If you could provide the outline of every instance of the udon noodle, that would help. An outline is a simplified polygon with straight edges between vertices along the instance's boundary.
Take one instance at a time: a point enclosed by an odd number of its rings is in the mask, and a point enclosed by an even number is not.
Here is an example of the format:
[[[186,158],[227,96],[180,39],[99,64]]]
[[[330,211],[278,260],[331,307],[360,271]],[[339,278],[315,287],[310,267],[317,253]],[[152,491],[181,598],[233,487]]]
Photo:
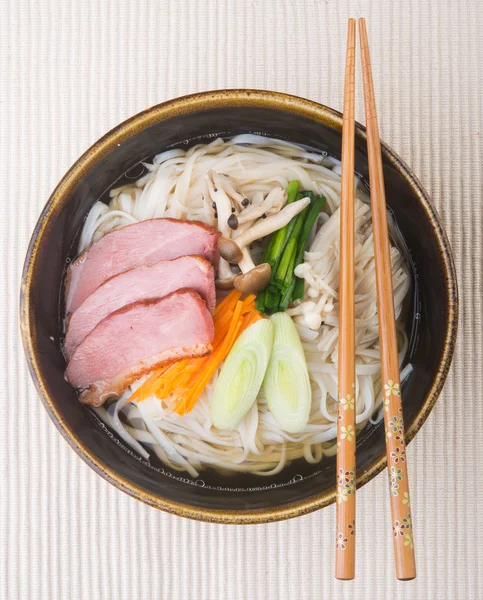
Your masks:
[[[156,156],[152,164],[145,164],[146,173],[138,180],[111,190],[109,205],[96,201],[86,220],[80,237],[79,252],[108,232],[131,223],[156,217],[169,217],[200,221],[216,226],[213,210],[204,202],[205,177],[210,170],[225,174],[235,182],[238,190],[256,205],[276,186],[286,188],[290,180],[299,179],[302,188],[326,196],[327,202],[312,231],[309,249],[297,271],[306,281],[304,300],[287,310],[295,322],[304,347],[312,388],[312,407],[308,424],[302,432],[293,435],[282,431],[267,408],[262,390],[246,417],[232,430],[218,430],[212,425],[209,410],[210,397],[219,371],[214,376],[191,412],[181,418],[155,396],[142,402],[126,404],[127,398],[146,378],[139,380],[117,400],[95,409],[99,417],[129,445],[147,460],[152,452],[173,469],[186,471],[194,477],[205,467],[210,466],[229,471],[241,471],[269,475],[281,471],[288,462],[302,457],[310,463],[318,463],[322,457],[336,453],[339,237],[340,163],[331,157],[282,141],[251,135],[241,135],[226,141],[219,139],[189,148],[169,150]],[[355,259],[356,285],[356,421],[358,430],[381,420],[381,392],[373,238],[370,207],[367,195],[356,177],[355,225],[356,231]],[[399,250],[393,246],[391,252],[394,296],[399,336],[400,363],[405,359],[407,343],[402,321],[403,304],[411,283],[406,263]],[[255,244],[251,251],[256,263],[264,248]]]

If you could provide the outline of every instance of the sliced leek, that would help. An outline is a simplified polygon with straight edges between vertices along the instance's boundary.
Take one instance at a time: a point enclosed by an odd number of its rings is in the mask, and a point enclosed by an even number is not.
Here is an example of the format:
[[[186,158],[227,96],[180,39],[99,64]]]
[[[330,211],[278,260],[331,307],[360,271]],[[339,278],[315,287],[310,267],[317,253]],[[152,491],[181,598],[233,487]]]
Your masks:
[[[255,401],[263,380],[272,349],[274,333],[274,326],[267,318],[256,322],[246,329],[237,340],[229,354],[222,369],[214,390],[210,407],[211,416],[213,425],[220,429],[233,429],[245,416]]]
[[[272,352],[263,384],[268,407],[272,415],[283,430],[289,433],[295,433],[303,430],[308,422],[311,406],[311,387],[304,353],[298,333],[290,316],[285,313],[276,313],[270,318],[275,328],[275,333]]]

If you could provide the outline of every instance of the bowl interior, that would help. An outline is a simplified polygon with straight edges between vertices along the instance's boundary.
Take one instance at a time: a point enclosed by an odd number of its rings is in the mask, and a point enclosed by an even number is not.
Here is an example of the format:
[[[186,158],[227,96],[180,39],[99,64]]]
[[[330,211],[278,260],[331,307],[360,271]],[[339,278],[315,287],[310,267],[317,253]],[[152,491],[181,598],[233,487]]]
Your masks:
[[[58,427],[84,459],[121,488],[153,504],[184,515],[217,520],[217,515],[242,512],[252,521],[263,515],[263,520],[279,518],[285,508],[293,506],[303,513],[315,500],[320,506],[333,500],[336,461],[329,457],[314,466],[300,459],[276,475],[265,477],[242,474],[223,475],[211,470],[204,471],[196,482],[182,473],[172,471],[159,463],[148,464],[105,429],[90,410],[80,404],[63,376],[65,364],[59,345],[62,333],[59,322],[62,274],[68,257],[73,256],[82,223],[93,202],[103,196],[124,173],[136,179],[139,174],[136,164],[169,147],[188,146],[218,136],[230,136],[242,133],[258,133],[307,145],[340,158],[341,139],[339,114],[323,108],[316,118],[264,102],[252,106],[226,101],[221,105],[182,109],[167,114],[161,113],[138,126],[135,119],[111,132],[109,143],[101,141],[78,162],[56,190],[37,226],[26,263],[23,313],[27,352],[32,360],[31,368],[47,407]],[[416,430],[422,406],[427,400],[442,362],[448,330],[451,303],[447,257],[442,252],[440,235],[430,212],[415,184],[389,152],[385,149],[383,158],[387,200],[409,249],[419,296],[413,303],[412,312],[418,314],[411,359],[414,370],[404,387],[404,415],[407,428]],[[365,429],[357,442],[358,485],[363,483],[382,467],[385,448],[383,426]],[[363,128],[358,127],[356,139],[356,169],[364,180],[368,175],[366,146]]]

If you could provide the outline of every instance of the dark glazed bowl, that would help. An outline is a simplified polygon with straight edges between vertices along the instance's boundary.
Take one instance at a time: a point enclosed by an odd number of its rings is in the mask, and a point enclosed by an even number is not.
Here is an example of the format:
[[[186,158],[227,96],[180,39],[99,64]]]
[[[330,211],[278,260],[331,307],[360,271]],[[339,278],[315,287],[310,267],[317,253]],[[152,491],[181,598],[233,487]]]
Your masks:
[[[24,268],[21,299],[21,320],[24,346],[31,373],[45,407],[58,429],[79,455],[97,472],[120,489],[153,506],[181,516],[222,523],[260,523],[298,516],[328,505],[334,501],[335,462],[333,458],[324,460],[317,466],[298,460],[275,476],[265,478],[245,474],[221,475],[211,470],[202,473],[197,481],[157,464],[146,463],[98,423],[92,413],[78,402],[63,376],[65,364],[60,348],[60,315],[62,274],[68,257],[72,255],[83,221],[93,202],[99,198],[125,173],[138,163],[169,147],[198,143],[216,135],[225,136],[248,132],[269,135],[308,145],[340,158],[341,138],[341,115],[327,107],[296,97],[271,92],[250,90],[229,90],[211,92],[184,97],[148,109],[115,128],[89,149],[71,168],[54,191],[40,217],[32,237]],[[404,412],[408,441],[412,439],[429,414],[441,390],[449,368],[455,342],[458,309],[457,288],[451,250],[440,221],[426,193],[405,164],[384,144],[383,161],[388,202],[409,249],[419,287],[419,300],[413,308],[418,314],[419,327],[411,358],[414,371],[404,388]],[[365,431],[359,438],[357,448],[357,486],[362,486],[386,466],[383,426],[377,426]],[[359,125],[356,132],[356,169],[364,179],[368,173],[365,130]]]

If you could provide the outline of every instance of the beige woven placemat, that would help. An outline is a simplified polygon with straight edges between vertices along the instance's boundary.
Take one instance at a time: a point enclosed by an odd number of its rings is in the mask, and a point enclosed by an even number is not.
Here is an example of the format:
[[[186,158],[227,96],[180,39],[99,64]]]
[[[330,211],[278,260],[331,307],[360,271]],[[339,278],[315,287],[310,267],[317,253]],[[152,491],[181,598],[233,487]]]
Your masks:
[[[0,598],[7,600],[136,600],[271,600],[354,599],[469,600],[483,597],[482,341],[482,94],[483,58],[481,38],[483,6],[478,0],[317,0],[82,0],[0,0],[0,211],[0,403]],[[163,514],[123,495],[92,472],[61,439],[37,398],[27,372],[19,342],[17,312],[19,277],[28,240],[40,211],[54,185],[79,154],[112,126],[150,105],[188,92],[225,87],[260,87],[298,94],[340,109],[347,16],[364,16],[368,19],[382,136],[408,162],[431,194],[445,224],[455,252],[462,302],[460,333],[453,369],[438,405],[409,449],[418,567],[418,579],[409,583],[395,582],[390,534],[386,476],[380,475],[358,494],[357,580],[346,584],[334,581],[334,507],[302,518],[265,526],[238,527],[201,524]],[[363,120],[360,85],[356,113]]]

